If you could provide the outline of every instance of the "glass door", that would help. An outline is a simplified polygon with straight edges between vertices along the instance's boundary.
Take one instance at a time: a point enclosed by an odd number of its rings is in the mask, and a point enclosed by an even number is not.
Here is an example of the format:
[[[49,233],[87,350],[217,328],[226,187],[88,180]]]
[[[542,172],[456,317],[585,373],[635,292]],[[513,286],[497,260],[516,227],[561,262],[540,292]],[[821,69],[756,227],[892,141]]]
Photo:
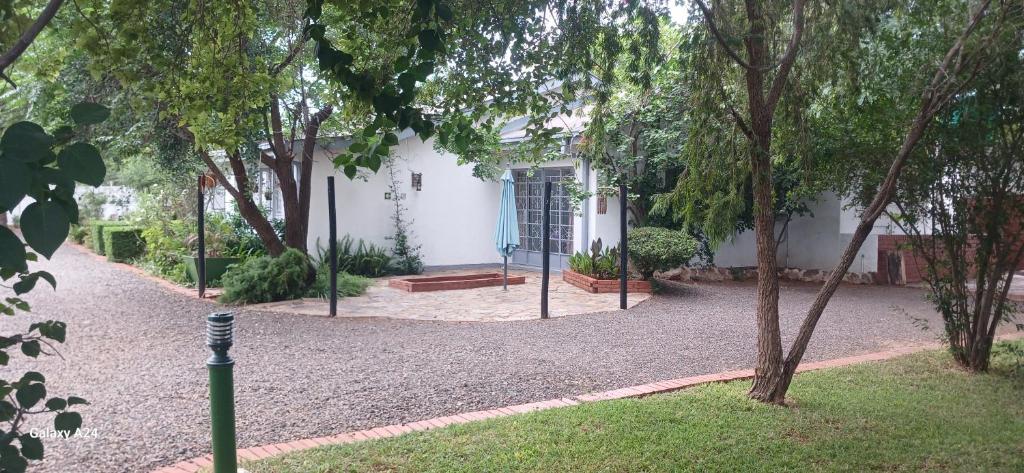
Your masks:
[[[568,266],[568,259],[573,251],[573,233],[574,215],[568,193],[563,183],[575,179],[575,170],[571,167],[535,169],[531,176],[528,169],[513,170],[516,185],[516,202],[520,235],[520,246],[513,256],[512,263],[542,267],[543,194],[544,182],[552,182],[550,237],[551,267],[557,270]]]

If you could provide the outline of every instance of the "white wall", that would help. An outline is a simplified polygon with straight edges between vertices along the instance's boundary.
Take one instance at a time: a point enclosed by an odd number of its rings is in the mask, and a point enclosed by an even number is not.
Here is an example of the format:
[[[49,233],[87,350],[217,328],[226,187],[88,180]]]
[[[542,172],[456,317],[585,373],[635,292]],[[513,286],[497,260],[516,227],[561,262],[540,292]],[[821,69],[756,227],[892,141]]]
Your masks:
[[[473,176],[471,166],[458,166],[455,156],[437,153],[433,148],[433,139],[425,143],[417,137],[401,140],[395,152],[397,176],[401,183],[398,191],[405,194],[406,220],[411,222],[411,243],[420,245],[425,265],[444,265],[496,263],[501,260],[493,244],[493,235],[501,193],[500,183],[483,181]],[[311,254],[315,252],[317,239],[324,248],[328,242],[328,226],[326,192],[326,176],[335,175],[338,238],[346,234],[390,248],[393,244],[388,238],[394,233],[393,214],[395,201],[384,199],[390,183],[387,168],[383,167],[375,174],[363,170],[355,180],[350,180],[332,165],[329,153],[317,152],[314,163],[308,242]],[[411,187],[411,172],[422,173],[422,190],[417,191]]]

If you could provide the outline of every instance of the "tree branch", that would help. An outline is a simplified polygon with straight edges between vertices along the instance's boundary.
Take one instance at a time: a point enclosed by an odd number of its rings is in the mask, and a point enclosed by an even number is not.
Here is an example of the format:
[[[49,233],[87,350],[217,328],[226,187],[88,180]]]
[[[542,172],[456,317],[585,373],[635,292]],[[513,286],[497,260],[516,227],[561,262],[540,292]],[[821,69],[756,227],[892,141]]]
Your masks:
[[[724,37],[719,30],[713,17],[713,14],[702,0],[694,0],[698,7],[702,12],[709,30],[726,53],[730,57],[743,68],[752,70],[756,69],[740,57],[733,49],[728,46]]]
[[[804,28],[805,17],[804,16],[804,0],[793,0],[793,33],[791,37],[786,51],[780,61],[778,74],[774,77],[766,102],[770,110],[774,110],[776,104],[781,96],[786,81],[795,61],[800,45]]]
[[[62,5],[64,0],[50,0],[39,16],[33,24],[29,26],[15,42],[7,52],[0,56],[0,77],[13,86],[16,87],[14,83],[5,73],[6,68],[15,62],[25,51],[37,36],[54,17],[59,9]]]

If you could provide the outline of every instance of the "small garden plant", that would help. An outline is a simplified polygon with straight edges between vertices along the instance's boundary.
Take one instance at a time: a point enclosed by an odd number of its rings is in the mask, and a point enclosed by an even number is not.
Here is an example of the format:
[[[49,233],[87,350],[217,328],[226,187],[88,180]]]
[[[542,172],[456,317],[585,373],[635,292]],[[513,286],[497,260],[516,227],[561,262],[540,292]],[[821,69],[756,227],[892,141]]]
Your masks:
[[[577,252],[569,258],[569,265],[571,270],[577,273],[597,279],[614,279],[619,277],[619,246],[604,248],[600,238],[591,243],[590,253]]]

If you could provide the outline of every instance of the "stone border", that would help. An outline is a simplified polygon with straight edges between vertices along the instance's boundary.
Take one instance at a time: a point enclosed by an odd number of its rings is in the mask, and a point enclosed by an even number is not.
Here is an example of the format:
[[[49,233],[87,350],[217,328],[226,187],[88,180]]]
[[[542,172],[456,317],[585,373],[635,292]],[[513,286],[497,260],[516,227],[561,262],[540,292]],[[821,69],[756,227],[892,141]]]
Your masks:
[[[180,286],[164,279],[153,275],[135,266],[125,263],[109,261],[105,256],[97,254],[87,247],[72,241],[68,240],[63,244],[75,249],[95,259],[132,273],[144,279],[155,283],[167,290],[181,295],[193,298],[198,299],[197,289]],[[205,292],[205,299],[215,300],[223,291],[219,288],[207,288]]]
[[[578,405],[582,403],[629,398],[634,398],[686,389],[706,384],[751,379],[755,373],[748,369],[674,379],[600,392],[498,408],[490,410],[476,411],[401,424],[392,425],[328,436],[253,447],[237,450],[239,461],[256,461],[292,452],[330,445],[338,445],[370,440],[396,437],[404,434],[441,428],[455,424],[461,424],[537,411]],[[797,373],[886,360],[914,353],[944,347],[936,342],[909,346],[896,349],[822,361],[801,363],[797,369]],[[212,455],[208,454],[154,470],[152,473],[196,473],[212,466]],[[997,337],[1000,341],[1024,338],[1024,331]]]

